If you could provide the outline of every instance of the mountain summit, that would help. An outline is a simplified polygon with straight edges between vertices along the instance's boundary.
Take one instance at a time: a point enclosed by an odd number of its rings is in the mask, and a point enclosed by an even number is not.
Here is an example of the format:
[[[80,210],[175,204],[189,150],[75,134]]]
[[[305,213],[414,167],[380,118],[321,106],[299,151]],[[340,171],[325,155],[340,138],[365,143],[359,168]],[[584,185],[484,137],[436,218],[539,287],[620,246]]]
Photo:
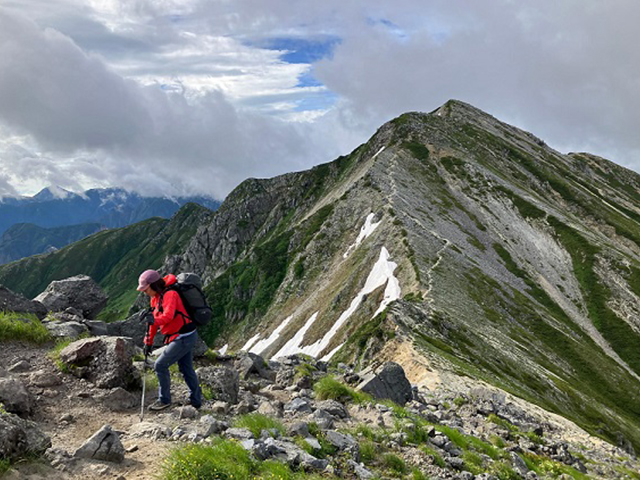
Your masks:
[[[247,180],[230,195],[207,228],[202,228],[182,256],[169,259],[166,270],[195,270],[204,274],[217,317],[204,338],[272,357],[299,352],[322,358],[366,364],[372,361],[395,360],[409,368],[414,383],[444,382],[446,377],[433,371],[457,372],[489,382],[572,419],[612,441],[639,446],[640,406],[640,301],[640,245],[639,175],[590,154],[562,155],[531,134],[504,123],[464,102],[450,101],[430,114],[407,113],[382,126],[374,136],[350,155],[308,171],[265,180]]]
[[[507,124],[463,102],[449,101],[431,113],[407,113],[383,125],[373,137],[350,154],[312,169],[265,180],[250,179],[239,185],[182,249],[165,260],[164,271],[195,271],[204,277],[215,320],[200,334],[209,344],[247,350],[270,358],[301,352],[332,362],[352,363],[359,368],[393,360],[404,367],[410,382],[431,388],[489,383],[571,419],[590,432],[630,450],[640,447],[640,181],[639,175],[589,153],[562,155],[531,134]],[[0,282],[7,282],[29,264],[20,262],[0,271]],[[128,264],[128,268],[141,271],[148,266]]]

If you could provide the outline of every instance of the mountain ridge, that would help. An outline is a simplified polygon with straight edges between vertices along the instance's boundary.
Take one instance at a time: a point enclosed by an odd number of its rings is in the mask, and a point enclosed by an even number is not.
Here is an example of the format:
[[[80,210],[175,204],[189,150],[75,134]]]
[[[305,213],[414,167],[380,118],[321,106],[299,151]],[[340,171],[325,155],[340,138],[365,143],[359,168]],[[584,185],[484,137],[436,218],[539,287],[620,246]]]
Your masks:
[[[295,212],[290,223],[301,228],[324,208],[326,215],[306,245],[295,238],[302,235],[293,231],[287,252],[280,255],[284,272],[273,296],[271,306],[251,320],[251,307],[240,299],[261,291],[254,283],[216,308],[231,313],[220,323],[244,341],[231,344],[240,349],[260,324],[258,341],[265,340],[293,313],[299,318],[285,325],[277,341],[261,354],[272,355],[309,322],[320,305],[317,316],[300,344],[309,346],[320,340],[359,290],[381,249],[386,246],[398,268],[403,295],[429,296],[423,303],[422,315],[395,310],[412,309],[400,299],[389,310],[417,340],[426,335],[428,347],[438,349],[440,355],[455,352],[452,362],[482,359],[480,371],[473,371],[492,381],[511,382],[510,390],[532,399],[551,386],[545,408],[553,408],[552,396],[569,394],[564,414],[593,418],[602,418],[574,395],[588,379],[592,394],[603,388],[588,377],[602,379],[598,373],[605,363],[625,385],[637,385],[638,359],[624,344],[638,340],[634,328],[609,308],[607,288],[597,274],[598,249],[604,248],[630,255],[635,266],[638,260],[633,243],[639,229],[632,217],[621,217],[612,202],[620,202],[632,213],[634,193],[614,192],[611,201],[602,204],[587,180],[603,188],[606,177],[579,179],[575,159],[556,152],[535,137],[485,115],[469,120],[467,113],[460,115],[455,102],[452,115],[406,114],[380,128],[370,141],[347,157],[342,179],[331,177],[328,195],[319,195],[305,213]],[[335,228],[348,217],[352,232],[357,230],[372,211],[384,221],[368,241],[371,247],[334,278],[339,288],[331,287],[332,279],[311,283],[305,272],[302,282],[295,281],[296,271],[314,270],[314,263],[331,261],[316,248],[333,242],[346,246],[354,240],[343,241],[347,230]],[[371,293],[378,301],[363,304],[339,336],[348,339],[374,313],[383,296],[382,288]],[[242,289],[246,268],[239,264],[213,282],[210,293]],[[628,176],[634,185],[638,174],[620,169],[612,173],[619,183]],[[341,260],[338,252],[332,252],[334,260],[325,270],[339,272]],[[558,374],[574,386],[548,384]],[[620,407],[614,397],[609,412],[615,418]],[[259,262],[261,253],[247,246],[244,258],[253,253]],[[295,292],[305,300],[299,304],[285,292]],[[491,131],[480,131],[473,125],[490,123]],[[538,355],[533,363],[528,351],[534,344]],[[562,368],[548,364],[547,357],[556,358]],[[486,318],[487,325],[474,325],[474,318]],[[346,194],[349,207],[337,206]],[[617,392],[637,405],[638,398]],[[572,370],[580,372],[579,379],[566,374]],[[481,291],[491,293],[486,300],[477,294]],[[339,341],[327,346],[326,352],[338,346]],[[264,234],[277,229],[265,225]],[[561,362],[565,350],[570,358]],[[412,318],[423,318],[419,326]],[[304,281],[314,285],[305,290]],[[366,196],[354,193],[366,189]],[[286,218],[274,212],[272,218]],[[583,343],[574,346],[574,337]],[[225,342],[235,336],[229,332]],[[304,253],[295,250],[302,244]]]
[[[639,175],[586,154],[563,155],[547,146],[542,140],[461,102],[450,101],[430,114],[406,113],[382,126],[371,139],[348,155],[311,169],[264,180],[249,179],[236,188],[216,213],[196,225],[193,236],[170,253],[161,269],[166,272],[195,271],[205,278],[205,291],[214,310],[213,323],[199,333],[211,345],[250,349],[267,357],[286,351],[311,351],[330,360],[364,366],[379,357],[423,366],[412,370],[412,382],[428,381],[425,371],[442,372],[441,379],[462,375],[494,385],[574,421],[590,432],[631,451],[640,447],[640,334],[640,242]]]

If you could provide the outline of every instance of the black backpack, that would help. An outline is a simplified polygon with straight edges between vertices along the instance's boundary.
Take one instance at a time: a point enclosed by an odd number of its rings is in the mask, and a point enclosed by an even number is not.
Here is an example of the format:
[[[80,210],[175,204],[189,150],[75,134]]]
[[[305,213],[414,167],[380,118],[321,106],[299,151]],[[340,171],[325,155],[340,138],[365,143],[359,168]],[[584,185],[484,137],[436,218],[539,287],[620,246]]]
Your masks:
[[[185,307],[187,314],[196,326],[203,326],[208,324],[212,317],[212,310],[206,301],[205,295],[202,290],[202,282],[200,277],[194,273],[182,273],[177,276],[177,283],[167,288],[177,291]]]

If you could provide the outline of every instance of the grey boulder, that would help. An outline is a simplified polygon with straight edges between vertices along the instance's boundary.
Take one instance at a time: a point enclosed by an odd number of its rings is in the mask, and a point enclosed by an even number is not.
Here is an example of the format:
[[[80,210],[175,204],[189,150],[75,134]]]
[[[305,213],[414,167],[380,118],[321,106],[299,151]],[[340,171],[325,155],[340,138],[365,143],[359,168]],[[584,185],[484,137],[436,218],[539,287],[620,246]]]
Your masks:
[[[89,331],[87,327],[82,323],[71,321],[66,322],[56,321],[44,322],[44,325],[53,337],[60,338],[78,339],[82,335],[87,334]]]
[[[74,454],[75,457],[101,460],[116,463],[120,463],[124,460],[125,450],[117,433],[113,431],[110,425],[105,425],[83,444]]]
[[[55,312],[61,312],[66,310],[67,308],[72,307],[82,313],[85,318],[93,319],[106,305],[108,297],[97,283],[88,276],[84,275],[80,275],[53,282],[40,294],[34,300],[40,302],[49,310]]]
[[[138,386],[140,382],[139,372],[133,366],[132,357],[135,353],[135,349],[130,339],[122,337],[94,337],[74,342],[60,352],[60,360],[71,367],[71,372],[77,376],[88,379],[100,388],[113,388],[120,387],[125,388]]]
[[[220,401],[235,404],[238,402],[239,385],[239,376],[237,371],[233,369],[225,367],[203,367],[196,370],[201,386],[206,386],[210,388],[213,394],[214,399]]]
[[[394,362],[386,362],[378,371],[374,372],[365,370],[360,374],[363,379],[356,389],[369,394],[378,399],[389,399],[402,406],[412,399],[413,394],[411,385],[405,375],[403,368],[398,364]]]
[[[273,381],[275,380],[275,372],[269,369],[263,357],[252,353],[240,352],[236,358],[234,366],[239,372],[240,376],[243,380],[247,380],[251,374],[256,374],[262,378]]]
[[[26,455],[34,454],[38,455],[44,453],[51,445],[51,439],[38,428],[36,423],[22,419],[12,414],[5,413],[0,415],[0,458],[9,459],[16,459]]]
[[[5,370],[0,369],[0,403],[4,404],[4,409],[8,412],[14,413],[23,416],[31,413],[33,406],[33,398],[22,381],[18,378],[8,374]]]
[[[29,314],[35,314],[39,319],[43,319],[47,313],[47,309],[41,302],[30,300],[23,296],[10,290],[0,284],[0,311],[13,312]]]

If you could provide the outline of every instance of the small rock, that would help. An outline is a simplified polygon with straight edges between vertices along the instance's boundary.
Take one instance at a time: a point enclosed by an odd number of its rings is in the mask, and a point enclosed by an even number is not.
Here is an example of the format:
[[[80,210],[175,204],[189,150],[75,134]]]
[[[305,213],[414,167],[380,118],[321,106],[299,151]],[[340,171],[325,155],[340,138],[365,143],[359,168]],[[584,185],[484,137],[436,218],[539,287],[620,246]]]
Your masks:
[[[336,417],[344,419],[349,417],[348,412],[344,405],[337,401],[333,400],[326,400],[317,403],[317,408],[323,410]]]
[[[197,417],[198,412],[196,408],[195,407],[188,405],[190,406],[185,406],[178,409],[180,419],[193,419]]]
[[[25,360],[21,360],[19,361],[8,368],[8,371],[14,373],[20,373],[28,371],[32,368],[29,362]]]
[[[291,401],[284,406],[284,412],[303,413],[309,413],[312,411],[309,400],[302,398],[296,398]]]
[[[369,372],[362,375],[363,379],[356,389],[371,394],[374,398],[385,399],[389,399],[402,406],[413,399],[413,393],[411,385],[405,376],[404,369],[398,364],[394,362],[387,362],[375,373]]]
[[[125,411],[139,406],[140,398],[134,395],[121,387],[116,387],[108,392],[102,399],[103,403],[112,411]]]
[[[282,412],[274,406],[274,404],[268,401],[264,401],[260,403],[257,412],[267,416],[276,417],[282,417]]]
[[[74,418],[72,414],[68,413],[67,414],[63,414],[59,419],[59,422],[66,422],[70,423],[74,421]]]
[[[296,422],[291,425],[287,430],[288,435],[293,436],[297,436],[308,437],[310,436],[309,429],[309,425],[304,422]]]
[[[318,409],[312,414],[311,418],[318,426],[322,430],[328,430],[333,428],[334,424],[334,417],[326,411]]]
[[[432,438],[431,439],[431,443],[434,445],[439,448],[444,448],[444,447],[447,442],[447,440],[445,436],[441,435],[437,435]]]
[[[457,470],[462,470],[464,466],[464,462],[462,458],[456,457],[452,457],[448,456],[444,458],[445,463],[451,467]]]
[[[240,442],[244,449],[250,451],[253,449],[255,444],[256,444],[256,440],[254,439],[248,439],[244,440],[241,440]]]
[[[321,450],[322,448],[321,444],[319,442],[316,438],[312,437],[307,437],[303,440],[310,446],[315,450]]]
[[[255,439],[254,434],[250,430],[243,428],[230,428],[225,431],[225,435],[227,438],[231,438],[239,440],[244,440]]]
[[[214,434],[218,434],[228,429],[229,425],[225,422],[217,420],[217,419],[210,415],[205,415],[200,418],[199,424],[197,427],[199,434],[206,438]]]
[[[221,401],[216,401],[211,407],[211,411],[216,414],[227,414],[229,410],[229,403]]]
[[[4,406],[5,410],[20,415],[28,415],[32,410],[34,403],[33,398],[22,381],[18,378],[13,376],[0,376],[0,401]]]
[[[364,466],[350,459],[347,461],[347,465],[352,468],[354,472],[358,478],[364,480],[368,480],[374,477],[374,473],[365,468]]]
[[[75,457],[95,459],[118,463],[121,463],[124,459],[125,451],[118,434],[113,431],[110,425],[105,425],[82,445],[74,454]]]
[[[133,425],[129,428],[128,433],[131,437],[135,438],[140,437],[147,437],[155,439],[165,438],[170,436],[171,432],[166,426],[154,423],[148,422],[141,422]]]
[[[358,442],[350,435],[344,434],[332,430],[325,432],[325,437],[327,441],[339,449],[344,450],[351,447],[358,448]]]

